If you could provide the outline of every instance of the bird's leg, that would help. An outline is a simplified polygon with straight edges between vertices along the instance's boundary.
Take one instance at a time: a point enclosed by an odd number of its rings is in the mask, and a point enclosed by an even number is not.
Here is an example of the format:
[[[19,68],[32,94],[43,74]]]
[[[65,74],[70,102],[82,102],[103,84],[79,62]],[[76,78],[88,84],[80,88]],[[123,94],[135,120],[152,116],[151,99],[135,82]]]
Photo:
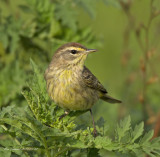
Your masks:
[[[95,138],[97,135],[97,131],[95,126],[95,122],[93,117],[92,110],[90,108],[91,118],[92,116],[92,121],[94,129],[93,133]]]
[[[64,114],[60,116],[59,120],[60,120],[65,117],[65,116],[69,114],[69,111],[65,111],[65,113]]]

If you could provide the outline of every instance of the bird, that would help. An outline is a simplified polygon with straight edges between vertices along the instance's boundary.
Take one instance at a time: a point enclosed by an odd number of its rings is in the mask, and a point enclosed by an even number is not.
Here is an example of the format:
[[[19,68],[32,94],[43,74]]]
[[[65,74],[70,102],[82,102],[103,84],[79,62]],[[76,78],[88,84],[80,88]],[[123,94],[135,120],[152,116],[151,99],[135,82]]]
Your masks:
[[[44,77],[46,81],[47,90],[48,94],[53,101],[59,106],[65,110],[64,114],[61,118],[68,114],[69,114],[70,111],[82,111],[89,110],[91,114],[94,130],[93,132],[94,136],[97,136],[97,131],[95,125],[95,123],[92,112],[92,106],[100,99],[110,103],[121,103],[121,101],[110,96],[109,96],[107,91],[105,88],[99,81],[85,65],[85,61],[88,55],[92,53],[98,51],[95,49],[89,49],[79,43],[74,42],[70,42],[63,45],[56,50],[51,61],[51,62],[45,71]]]

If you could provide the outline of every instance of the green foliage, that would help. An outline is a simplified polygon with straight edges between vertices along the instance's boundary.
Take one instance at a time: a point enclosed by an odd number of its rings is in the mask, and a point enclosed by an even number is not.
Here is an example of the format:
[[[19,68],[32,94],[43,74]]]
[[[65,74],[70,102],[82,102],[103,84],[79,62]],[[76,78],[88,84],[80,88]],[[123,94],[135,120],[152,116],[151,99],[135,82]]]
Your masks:
[[[0,21],[0,69],[2,74],[0,77],[0,86],[2,87],[0,90],[0,106],[6,106],[11,104],[13,98],[20,93],[20,87],[25,87],[25,81],[28,80],[28,74],[31,70],[29,64],[29,60],[31,56],[37,63],[43,67],[49,62],[52,56],[54,51],[61,45],[65,43],[73,41],[81,43],[90,46],[97,44],[96,40],[92,33],[90,28],[80,28],[77,22],[77,19],[72,16],[76,13],[73,9],[79,4],[75,1],[73,6],[69,1],[60,1],[40,0],[25,0],[23,1],[16,1],[16,3],[12,4],[12,1],[0,1],[0,10],[1,12]],[[18,85],[12,83],[13,76]],[[10,8],[13,4],[14,8],[12,12],[10,12]],[[15,99],[23,101],[20,96]],[[15,70],[15,65],[19,68],[19,70]],[[86,2],[83,2],[84,7]],[[23,73],[22,78],[20,75]],[[10,67],[13,66],[13,69]]]
[[[1,86],[0,91],[0,106],[5,105],[7,105],[12,102],[13,103],[18,102],[17,97],[20,97],[19,93],[17,92],[21,90],[25,81],[24,70],[23,72],[21,68],[20,70],[19,62],[17,61],[4,67],[1,71],[0,80],[1,80],[0,85]]]
[[[104,125],[104,121],[101,117],[97,122],[98,137],[94,138],[92,133],[93,129],[88,127],[85,129],[80,129],[82,128],[75,123],[75,118],[83,112],[72,112],[61,120],[59,118],[63,113],[62,109],[57,107],[53,102],[51,103],[46,93],[45,82],[43,78],[43,73],[39,69],[35,63],[31,59],[31,64],[33,68],[34,73],[33,77],[24,91],[22,92],[28,103],[28,107],[22,108],[24,109],[13,106],[9,106],[2,109],[0,117],[0,123],[2,128],[0,131],[6,135],[10,135],[10,139],[0,143],[2,151],[0,151],[1,155],[7,150],[8,156],[15,153],[18,156],[24,155],[29,156],[36,156],[36,154],[49,156],[62,156],[66,154],[74,154],[75,149],[87,150],[86,153],[90,156],[94,156],[92,155],[98,156],[100,150],[113,151],[122,154],[131,154],[137,156],[142,155],[145,153],[151,156],[155,157],[160,155],[160,139],[158,138],[151,140],[153,135],[153,131],[149,131],[147,134],[143,132],[144,125],[142,122],[133,129],[132,130],[131,124],[131,120],[130,116],[126,117],[125,119],[120,121],[115,130],[115,139],[102,134],[106,131]],[[30,148],[32,150],[29,152],[26,150]],[[103,126],[103,130],[99,129]],[[19,150],[14,150],[15,147]],[[11,127],[7,127],[8,124]]]

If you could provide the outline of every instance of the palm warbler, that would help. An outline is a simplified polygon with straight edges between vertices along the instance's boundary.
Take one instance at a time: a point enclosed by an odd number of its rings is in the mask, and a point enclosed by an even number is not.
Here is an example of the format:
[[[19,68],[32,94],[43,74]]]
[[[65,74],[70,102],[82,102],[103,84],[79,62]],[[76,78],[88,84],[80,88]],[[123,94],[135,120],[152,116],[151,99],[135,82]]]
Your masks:
[[[107,95],[107,91],[94,75],[90,72],[88,68],[84,66],[84,63],[88,55],[89,54],[96,51],[95,49],[88,49],[80,44],[78,43],[68,43],[63,45],[62,45],[55,53],[49,66],[46,70],[45,73],[45,78],[47,85],[47,90],[49,95],[54,102],[66,110],[65,115],[66,113],[67,115],[68,111],[78,110],[88,110],[89,108],[92,117],[94,129],[94,133],[96,136],[96,130],[93,117],[92,114],[91,108],[95,102],[99,99],[101,99],[110,103],[120,103],[121,101],[113,98]]]

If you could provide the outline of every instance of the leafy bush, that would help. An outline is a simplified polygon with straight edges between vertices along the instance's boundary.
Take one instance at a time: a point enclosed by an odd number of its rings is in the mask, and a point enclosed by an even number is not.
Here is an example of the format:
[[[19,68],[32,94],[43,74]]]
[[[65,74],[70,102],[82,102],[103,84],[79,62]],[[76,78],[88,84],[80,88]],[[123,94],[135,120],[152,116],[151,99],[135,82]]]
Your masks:
[[[75,10],[78,8],[75,6],[80,5],[85,9],[86,8],[89,12],[93,12],[92,7],[87,7],[90,1],[86,2],[82,1],[83,2],[77,1],[70,3],[69,0],[61,2],[57,0],[58,1],[42,0],[26,0],[22,1],[18,1],[13,5],[11,1],[2,1],[0,9],[1,13],[0,20],[0,67],[2,74],[0,78],[0,86],[5,87],[1,89],[0,100],[0,106],[4,106],[9,105],[12,103],[11,99],[19,99],[19,93],[20,89],[14,87],[12,79],[16,79],[16,82],[20,85],[17,85],[23,87],[25,86],[24,82],[28,79],[28,72],[30,72],[29,60],[31,56],[37,63],[43,67],[49,62],[54,52],[59,46],[63,44],[71,41],[84,43],[91,46],[98,43],[91,32],[91,28],[80,28],[77,23],[75,16]],[[10,14],[10,7],[12,4],[14,7],[14,12]],[[7,81],[4,82],[6,75],[10,75],[10,77],[7,77]],[[17,71],[13,66],[17,66]],[[24,73],[22,78],[20,73]],[[10,69],[12,65],[13,69]],[[7,94],[7,97],[3,96]],[[12,90],[12,93],[9,92]]]
[[[102,117],[97,123],[98,135],[95,139],[92,133],[93,129],[88,127],[85,129],[81,129],[81,127],[75,124],[74,119],[84,112],[72,112],[61,120],[59,118],[63,113],[63,109],[59,108],[53,103],[50,102],[46,93],[45,82],[42,73],[38,68],[33,61],[31,61],[34,71],[34,76],[26,89],[22,93],[26,99],[29,106],[26,106],[25,109],[19,108],[15,106],[9,106],[5,108],[1,111],[1,116],[0,123],[2,127],[1,132],[6,135],[10,135],[4,141],[0,143],[2,147],[0,153],[2,156],[7,151],[8,155],[13,154],[20,156],[26,155],[27,156],[44,156],[44,154],[49,157],[52,156],[60,156],[71,155],[79,150],[79,155],[85,152],[87,156],[98,156],[105,151],[113,151],[117,153],[141,156],[145,153],[151,156],[156,156],[160,155],[160,138],[158,138],[151,140],[154,131],[150,131],[144,134],[144,124],[143,122],[137,125],[133,128],[131,126],[131,120],[130,116],[127,117],[118,124],[115,130],[114,138],[108,137],[106,127],[104,127],[104,121]],[[11,127],[6,127],[6,124],[10,126]],[[28,153],[29,148],[31,150]],[[19,150],[14,150],[16,148]]]

